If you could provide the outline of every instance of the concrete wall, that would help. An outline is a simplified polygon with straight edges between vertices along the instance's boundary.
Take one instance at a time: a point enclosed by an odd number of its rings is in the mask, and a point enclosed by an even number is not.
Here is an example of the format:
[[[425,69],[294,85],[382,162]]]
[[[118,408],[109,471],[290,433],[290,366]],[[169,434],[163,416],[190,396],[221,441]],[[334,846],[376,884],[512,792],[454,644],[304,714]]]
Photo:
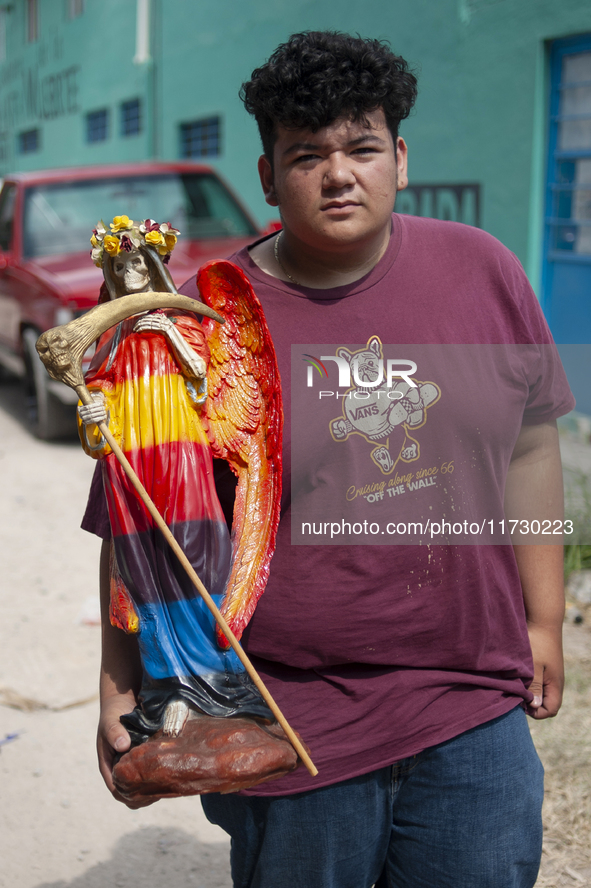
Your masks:
[[[26,39],[26,0],[15,0],[9,11],[4,12],[7,59],[0,67],[0,172],[92,163],[143,159],[149,155],[146,134],[122,139],[119,134],[119,102],[145,93],[146,71],[133,63],[135,40],[135,3],[118,3],[113,0],[101,4],[87,1],[85,14],[70,20],[67,16],[67,0],[39,0],[39,39],[29,44]],[[105,107],[110,111],[110,137],[105,143],[89,144],[86,140],[86,114]],[[40,151],[29,154],[18,154],[18,134],[34,128],[40,130]]]
[[[435,0],[364,0],[355,0],[237,0],[151,0],[151,62],[133,63],[136,47],[136,4],[130,0],[86,0],[84,14],[70,21],[65,0],[39,0],[40,32],[37,43],[25,43],[26,0],[15,0],[6,14],[7,61],[0,65],[0,172],[7,170],[179,156],[179,124],[218,113],[222,118],[222,154],[211,161],[239,192],[261,223],[276,215],[263,201],[255,169],[260,147],[256,128],[236,97],[241,81],[295,30],[332,28],[390,40],[395,51],[405,56],[419,72],[420,94],[415,113],[400,131],[409,144],[411,184],[474,183],[480,186],[480,225],[498,237],[519,255],[535,285],[539,278],[547,129],[547,44],[564,35],[591,32],[591,5],[585,0]],[[119,103],[140,96],[147,124],[140,135],[123,138],[119,133]],[[111,108],[111,138],[95,145],[86,143],[85,114],[102,107]],[[17,133],[37,125],[41,131],[41,151],[21,156],[15,152]]]

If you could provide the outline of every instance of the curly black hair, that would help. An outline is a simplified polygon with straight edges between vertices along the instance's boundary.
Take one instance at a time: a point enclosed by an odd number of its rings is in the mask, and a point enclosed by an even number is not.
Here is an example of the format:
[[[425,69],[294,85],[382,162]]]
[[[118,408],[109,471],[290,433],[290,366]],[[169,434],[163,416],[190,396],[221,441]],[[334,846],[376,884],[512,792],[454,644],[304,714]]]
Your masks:
[[[409,115],[417,95],[417,80],[404,59],[393,54],[387,41],[364,39],[335,31],[307,31],[292,35],[286,43],[280,45],[264,65],[254,70],[249,81],[242,84],[240,95],[246,109],[257,121],[265,154],[272,163],[277,124],[290,128],[308,128],[314,132],[342,117],[366,123],[366,113],[382,108],[390,131],[395,143],[400,122]]]

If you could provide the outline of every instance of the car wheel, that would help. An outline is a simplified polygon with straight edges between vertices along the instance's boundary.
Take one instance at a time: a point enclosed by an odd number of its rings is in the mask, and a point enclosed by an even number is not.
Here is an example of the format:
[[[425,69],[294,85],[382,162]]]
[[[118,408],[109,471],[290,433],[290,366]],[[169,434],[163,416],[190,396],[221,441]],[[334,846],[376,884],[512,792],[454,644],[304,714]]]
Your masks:
[[[34,434],[40,439],[49,440],[73,433],[75,427],[73,411],[71,406],[65,405],[50,391],[48,386],[50,378],[36,350],[35,346],[39,333],[31,328],[27,328],[23,334],[23,349],[26,368],[25,384],[27,413],[29,424]]]

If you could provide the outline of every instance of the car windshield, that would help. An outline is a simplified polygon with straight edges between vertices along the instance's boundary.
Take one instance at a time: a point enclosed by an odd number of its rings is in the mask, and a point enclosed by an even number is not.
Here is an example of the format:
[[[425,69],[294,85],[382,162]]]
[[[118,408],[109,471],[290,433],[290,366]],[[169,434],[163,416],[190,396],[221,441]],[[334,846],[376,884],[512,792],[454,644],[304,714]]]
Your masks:
[[[98,220],[102,219],[107,225],[115,215],[125,214],[136,220],[149,218],[170,223],[181,231],[185,238],[198,239],[249,236],[257,233],[251,222],[222,183],[212,174],[174,174],[127,176],[45,185],[28,188],[25,193],[24,231],[23,246],[25,259],[89,250],[89,238]]]

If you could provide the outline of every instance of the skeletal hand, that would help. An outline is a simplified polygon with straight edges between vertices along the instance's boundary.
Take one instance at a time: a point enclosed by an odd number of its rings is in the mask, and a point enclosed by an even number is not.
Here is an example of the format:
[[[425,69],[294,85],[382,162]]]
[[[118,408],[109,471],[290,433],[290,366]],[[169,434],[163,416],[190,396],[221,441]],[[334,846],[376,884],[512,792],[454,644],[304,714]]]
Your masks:
[[[174,325],[170,318],[162,314],[148,314],[139,319],[134,326],[134,332],[143,332],[147,331],[160,332],[166,334],[174,329]]]
[[[137,321],[134,327],[134,332],[142,332],[147,331],[160,332],[167,336],[179,361],[189,376],[202,380],[206,375],[206,365],[204,361],[188,344],[171,319],[164,314],[148,314]]]
[[[88,405],[81,405],[77,408],[79,416],[85,426],[94,424],[98,425],[102,422],[107,422],[107,413],[105,405],[105,396],[103,392],[90,393],[94,403]]]

